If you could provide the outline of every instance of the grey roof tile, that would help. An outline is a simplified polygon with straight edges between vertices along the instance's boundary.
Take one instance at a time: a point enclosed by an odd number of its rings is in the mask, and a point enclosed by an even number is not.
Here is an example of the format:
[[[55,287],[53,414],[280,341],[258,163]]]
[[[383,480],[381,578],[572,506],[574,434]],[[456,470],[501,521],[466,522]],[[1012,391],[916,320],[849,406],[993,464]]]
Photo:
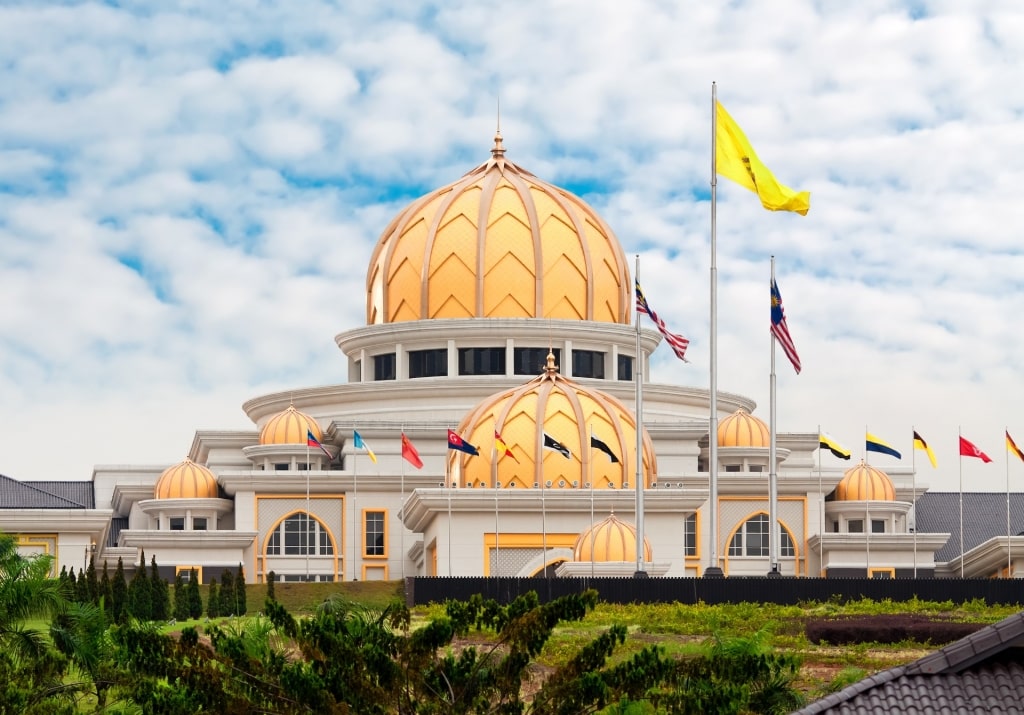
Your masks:
[[[13,509],[73,509],[94,508],[94,495],[92,482],[51,481],[23,482],[0,474],[0,508]]]
[[[838,692],[821,699],[795,712],[802,714],[822,713],[871,715],[895,712],[922,715],[931,713],[984,712],[990,715],[1024,713],[1024,613],[1020,612],[970,635],[912,663],[876,673]]]
[[[960,539],[960,492],[927,492],[918,499],[916,505],[916,527],[919,533],[949,533],[950,537],[946,544],[935,553],[936,562],[946,562],[956,558],[961,554]],[[963,492],[963,512],[964,542],[967,551],[996,536],[1006,536],[1007,492]],[[1014,535],[1024,532],[1024,493],[1011,493],[1009,502],[1010,512],[1010,532]]]

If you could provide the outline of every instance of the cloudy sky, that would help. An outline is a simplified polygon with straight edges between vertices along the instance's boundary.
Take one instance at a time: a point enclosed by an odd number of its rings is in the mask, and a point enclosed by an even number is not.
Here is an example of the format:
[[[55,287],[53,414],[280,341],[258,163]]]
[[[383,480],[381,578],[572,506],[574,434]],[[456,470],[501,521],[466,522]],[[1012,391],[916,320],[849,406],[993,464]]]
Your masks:
[[[826,431],[861,456],[866,428],[904,452],[903,463],[879,456],[879,466],[909,465],[914,427],[935,447],[940,467],[934,472],[917,453],[922,480],[941,490],[959,485],[958,431],[994,457],[994,464],[963,460],[966,488],[1002,490],[1006,483],[1005,427],[1024,445],[1022,230],[1024,226],[1024,8],[1018,0],[723,3],[538,1],[325,3],[293,0],[286,2],[3,3],[0,19],[0,473],[22,479],[88,479],[95,464],[176,462],[186,455],[196,429],[251,429],[241,403],[275,390],[345,381],[346,364],[332,337],[364,323],[365,269],[374,243],[390,218],[413,198],[455,179],[488,157],[499,103],[508,159],[584,197],[607,219],[629,255],[640,253],[644,291],[671,329],[691,337],[691,364],[683,365],[664,344],[654,355],[653,380],[707,387],[709,371],[710,86],[781,181],[813,195],[808,216],[765,212],[752,193],[723,180],[718,191],[719,389],[751,396],[768,421],[768,280],[771,254],[804,371],[797,377],[778,352],[779,431]],[[1024,464],[1008,464],[1015,489],[1024,489]]]

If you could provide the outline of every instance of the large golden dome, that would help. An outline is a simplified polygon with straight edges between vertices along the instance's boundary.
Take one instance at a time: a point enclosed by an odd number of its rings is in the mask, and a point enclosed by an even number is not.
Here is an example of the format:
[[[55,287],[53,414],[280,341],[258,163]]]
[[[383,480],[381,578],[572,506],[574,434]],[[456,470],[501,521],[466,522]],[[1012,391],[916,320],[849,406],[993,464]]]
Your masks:
[[[308,415],[297,410],[292,404],[287,409],[271,418],[262,428],[259,439],[259,445],[307,444],[307,431],[311,432],[318,441],[323,441],[322,431],[317,421]]]
[[[636,528],[632,525],[621,521],[613,513],[581,534],[574,545],[574,562],[619,562],[636,560],[637,541]],[[644,562],[653,561],[651,546],[645,537],[644,542]]]
[[[481,456],[472,457],[461,452],[450,452],[452,473],[461,487],[492,487],[496,482],[500,487],[586,489],[591,481],[596,489],[620,488],[636,479],[636,424],[633,414],[617,399],[600,391],[588,389],[558,374],[553,355],[549,354],[544,374],[519,387],[502,392],[485,400],[463,419],[458,431],[465,441],[480,448]],[[655,455],[648,435],[643,433],[643,475],[647,486],[657,474]],[[544,447],[545,433],[568,449],[572,457],[567,458],[557,451]],[[601,450],[591,447],[591,430],[594,437],[608,446],[619,462],[614,462]],[[502,456],[495,448],[495,432],[500,433],[503,442],[516,457]]]
[[[154,497],[158,499],[191,498],[216,498],[218,494],[218,486],[216,477],[209,469],[186,458],[180,463],[167,468],[161,475],[154,488]]]
[[[367,278],[367,324],[375,324],[437,318],[530,318],[575,319],[627,324],[631,321],[631,290],[625,256],[616,236],[595,211],[579,197],[545,182],[506,159],[499,132],[490,159],[455,182],[417,199],[394,218],[381,236],[370,261]]]
[[[840,501],[895,501],[896,497],[894,486],[887,474],[881,470],[866,464],[862,460],[860,464],[847,470],[835,490],[835,500]]]
[[[770,435],[769,428],[758,418],[752,415],[745,408],[741,408],[734,413],[723,419],[718,425],[718,447],[770,447]]]

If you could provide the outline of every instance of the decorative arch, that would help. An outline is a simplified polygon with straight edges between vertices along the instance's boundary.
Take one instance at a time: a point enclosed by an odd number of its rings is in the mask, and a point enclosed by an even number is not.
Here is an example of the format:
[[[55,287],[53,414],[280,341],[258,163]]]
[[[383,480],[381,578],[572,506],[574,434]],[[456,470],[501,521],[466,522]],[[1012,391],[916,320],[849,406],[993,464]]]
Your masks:
[[[304,515],[310,520],[319,525],[321,531],[326,534],[330,544],[335,562],[335,570],[337,570],[337,560],[340,553],[336,538],[323,520],[304,509],[296,509],[286,514],[273,523],[272,527],[268,529],[261,545],[260,555],[265,559],[268,555],[267,550],[268,543],[274,534],[279,533],[279,529],[282,523],[298,515]]]
[[[724,549],[727,560],[733,557],[769,557],[768,531],[764,531],[765,537],[764,553],[748,554],[748,533],[745,527],[755,521],[764,521],[767,525],[769,514],[764,510],[759,510],[749,514],[737,524],[735,528],[729,533]],[[779,518],[780,532],[780,558],[792,559],[798,563],[800,558],[798,542],[792,531],[783,520]],[[738,545],[743,553],[734,553],[734,540],[741,530],[745,531]],[[788,538],[792,553],[785,555],[781,553],[784,542]]]

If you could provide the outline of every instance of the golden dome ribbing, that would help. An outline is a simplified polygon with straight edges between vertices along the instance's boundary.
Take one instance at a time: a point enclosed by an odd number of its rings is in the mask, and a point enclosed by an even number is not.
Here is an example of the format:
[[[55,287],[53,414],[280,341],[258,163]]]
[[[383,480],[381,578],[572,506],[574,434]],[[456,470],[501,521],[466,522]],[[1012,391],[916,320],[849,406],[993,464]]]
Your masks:
[[[636,527],[621,521],[612,513],[606,518],[581,534],[573,546],[575,562],[627,562],[636,560],[637,542]],[[652,548],[645,537],[644,544],[644,562],[652,562]]]
[[[835,500],[840,501],[895,501],[896,497],[894,485],[886,473],[861,461],[860,464],[847,470],[835,490]]]
[[[455,182],[419,198],[398,214],[382,234],[369,264],[367,279],[367,324],[375,324],[437,318],[537,318],[583,320],[630,324],[632,294],[624,252],[611,230],[590,206],[577,196],[545,182],[505,158],[499,133],[490,159]]]
[[[746,409],[741,408],[719,422],[717,437],[719,447],[770,447],[770,435],[769,428],[758,418],[751,415]]]
[[[287,409],[271,418],[262,428],[259,439],[261,445],[307,444],[307,431],[311,432],[318,441],[323,441],[322,431],[316,420],[304,413],[297,410],[292,404]]]
[[[636,425],[633,413],[614,397],[582,386],[558,374],[553,355],[549,354],[544,374],[517,388],[504,391],[485,400],[464,418],[458,430],[466,441],[481,448],[481,457],[471,457],[458,451],[451,454],[452,474],[461,486],[492,487],[497,479],[499,487],[528,488],[534,487],[586,489],[592,480],[596,489],[620,488],[636,479]],[[658,472],[654,452],[646,431],[643,435],[643,474],[647,487]],[[496,455],[496,467],[492,472],[492,448],[497,430],[518,461],[508,456]],[[558,452],[544,447],[544,432],[568,448],[572,456],[568,459]],[[620,462],[615,463],[604,453],[590,446],[591,430],[596,438],[608,445]]]
[[[154,488],[154,497],[158,499],[193,498],[216,498],[218,494],[218,486],[216,477],[209,469],[186,458],[180,463],[167,468],[161,475]]]

